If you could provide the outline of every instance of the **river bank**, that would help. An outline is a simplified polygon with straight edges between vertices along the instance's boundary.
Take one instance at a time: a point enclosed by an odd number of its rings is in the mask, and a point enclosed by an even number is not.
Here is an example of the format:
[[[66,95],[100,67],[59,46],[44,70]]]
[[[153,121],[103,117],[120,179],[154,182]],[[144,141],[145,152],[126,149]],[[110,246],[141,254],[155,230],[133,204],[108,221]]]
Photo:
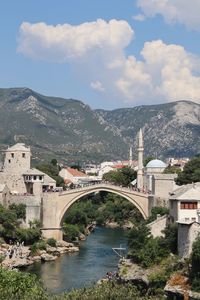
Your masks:
[[[99,227],[97,226],[92,234],[88,235],[85,241],[79,241],[79,252],[69,253],[69,255],[61,255],[54,261],[50,261],[47,263],[36,262],[28,267],[23,271],[36,274],[50,293],[57,294],[74,289],[75,288],[77,289],[90,286],[97,282],[101,278],[105,277],[107,272],[111,271],[116,272],[119,258],[113,251],[112,248],[121,246],[120,244],[126,247],[126,235],[124,230],[120,228],[114,229],[103,227]]]
[[[56,243],[56,247],[51,247],[51,246],[47,244],[46,246],[46,250],[41,250],[37,249],[36,253],[33,254],[28,246],[18,245],[1,244],[0,247],[0,254],[2,258],[2,262],[1,265],[6,268],[12,269],[15,268],[19,268],[26,267],[31,265],[36,261],[44,261],[42,262],[56,260],[61,254],[68,253],[73,253],[79,251],[79,248],[75,246],[74,245],[73,243],[69,243],[64,241],[57,241]]]

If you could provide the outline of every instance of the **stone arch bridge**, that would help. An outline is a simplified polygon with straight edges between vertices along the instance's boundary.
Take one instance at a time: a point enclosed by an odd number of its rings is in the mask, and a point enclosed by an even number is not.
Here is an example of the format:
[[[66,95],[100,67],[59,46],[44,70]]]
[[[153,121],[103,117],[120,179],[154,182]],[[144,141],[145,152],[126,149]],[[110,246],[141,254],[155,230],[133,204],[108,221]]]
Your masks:
[[[151,202],[151,197],[147,194],[142,193],[132,190],[128,188],[121,187],[110,184],[104,183],[100,183],[76,189],[61,192],[51,193],[44,193],[42,200],[42,220],[43,226],[42,231],[44,237],[48,238],[52,237],[59,240],[62,239],[62,224],[64,216],[66,212],[73,203],[85,196],[89,194],[101,191],[105,191],[113,193],[121,196],[129,201],[138,208],[145,220],[149,215],[152,207]]]

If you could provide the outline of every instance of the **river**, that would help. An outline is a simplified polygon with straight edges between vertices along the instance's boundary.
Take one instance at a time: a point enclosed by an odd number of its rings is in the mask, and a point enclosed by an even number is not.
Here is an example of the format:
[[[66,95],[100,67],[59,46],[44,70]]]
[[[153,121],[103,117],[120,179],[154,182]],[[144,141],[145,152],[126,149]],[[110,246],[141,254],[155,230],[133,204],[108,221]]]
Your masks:
[[[125,231],[122,229],[114,229],[102,227],[97,227],[94,232],[89,235],[85,241],[81,242],[80,247],[80,251],[76,253],[62,255],[55,261],[43,263],[38,262],[27,268],[26,272],[35,273],[42,281],[47,290],[52,293],[55,294],[70,290],[74,288],[81,288],[90,285],[105,276],[108,271],[116,271],[119,258],[114,252],[112,248],[121,246],[126,247],[126,242]]]

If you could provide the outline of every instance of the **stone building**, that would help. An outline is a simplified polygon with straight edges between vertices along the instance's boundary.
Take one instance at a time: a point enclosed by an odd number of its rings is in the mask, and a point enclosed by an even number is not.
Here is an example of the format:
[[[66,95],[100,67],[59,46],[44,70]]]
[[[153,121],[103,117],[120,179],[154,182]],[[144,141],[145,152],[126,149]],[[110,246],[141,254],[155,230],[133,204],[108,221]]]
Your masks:
[[[178,251],[179,257],[183,258],[189,256],[192,250],[192,245],[195,240],[200,233],[200,183],[195,183],[191,184],[183,185],[171,193],[170,200],[169,199],[170,205],[170,216],[173,221],[178,223]]]
[[[178,176],[175,174],[165,174],[163,173],[167,165],[162,161],[158,159],[154,159],[148,162],[148,163],[144,168],[143,163],[144,146],[142,130],[140,129],[138,136],[138,160],[137,183],[137,188],[141,190],[147,191],[153,195],[155,199],[155,206],[157,201],[160,205],[168,205],[169,193],[173,191],[176,186],[174,179]]]
[[[167,166],[163,161],[156,159],[152,159],[154,160],[149,161],[147,165],[145,166],[143,171],[144,173],[144,185],[146,189],[152,191],[152,180],[153,176],[162,174]]]
[[[37,195],[41,195],[44,187],[53,189],[56,185],[55,180],[51,178],[44,173],[38,170],[31,167],[31,152],[30,148],[21,143],[20,143],[8,148],[5,152],[5,157],[3,167],[0,173],[0,184],[6,184],[11,194],[17,195],[18,194],[24,195],[27,194]],[[46,180],[44,185],[44,179],[46,175]]]
[[[189,184],[181,186],[177,189],[172,192],[170,198],[169,197],[170,207],[170,215],[173,221],[177,221],[179,222],[183,221],[185,222],[189,221],[195,222],[193,221],[200,222],[200,183],[192,183],[194,184]]]
[[[78,184],[82,181],[87,179],[88,177],[88,175],[76,169],[68,167],[67,167],[60,169],[59,176],[61,176],[62,177],[66,185],[73,183],[74,184]]]
[[[7,203],[10,197],[10,192],[7,186],[8,185],[2,184],[0,184],[0,204],[6,206]]]
[[[54,189],[56,186],[56,181],[50,177],[46,174],[34,168],[31,168],[31,152],[30,148],[21,143],[20,143],[8,148],[5,152],[5,156],[3,166],[0,171],[0,203],[7,206],[13,203],[22,203],[26,205],[26,221],[27,227],[30,220],[38,219],[39,221],[41,218],[41,204],[44,190]]]
[[[192,247],[193,243],[200,234],[200,224],[199,222],[191,221],[179,221],[178,224],[178,254],[180,258],[184,258],[189,257],[192,251]]]

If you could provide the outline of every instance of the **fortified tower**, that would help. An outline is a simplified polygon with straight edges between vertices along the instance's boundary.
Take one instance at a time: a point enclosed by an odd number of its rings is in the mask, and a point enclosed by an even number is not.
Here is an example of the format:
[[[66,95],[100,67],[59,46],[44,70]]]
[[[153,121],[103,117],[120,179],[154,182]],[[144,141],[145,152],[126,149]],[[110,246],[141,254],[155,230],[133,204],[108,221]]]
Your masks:
[[[144,147],[143,138],[142,129],[140,129],[138,135],[138,164],[137,181],[137,188],[139,189],[143,189],[144,185],[144,181],[143,166],[143,157]]]
[[[22,174],[24,170],[25,171],[29,170],[30,168],[31,154],[30,147],[26,147],[25,144],[21,143],[18,143],[13,146],[8,148],[5,152],[4,168],[4,172],[12,174]]]

